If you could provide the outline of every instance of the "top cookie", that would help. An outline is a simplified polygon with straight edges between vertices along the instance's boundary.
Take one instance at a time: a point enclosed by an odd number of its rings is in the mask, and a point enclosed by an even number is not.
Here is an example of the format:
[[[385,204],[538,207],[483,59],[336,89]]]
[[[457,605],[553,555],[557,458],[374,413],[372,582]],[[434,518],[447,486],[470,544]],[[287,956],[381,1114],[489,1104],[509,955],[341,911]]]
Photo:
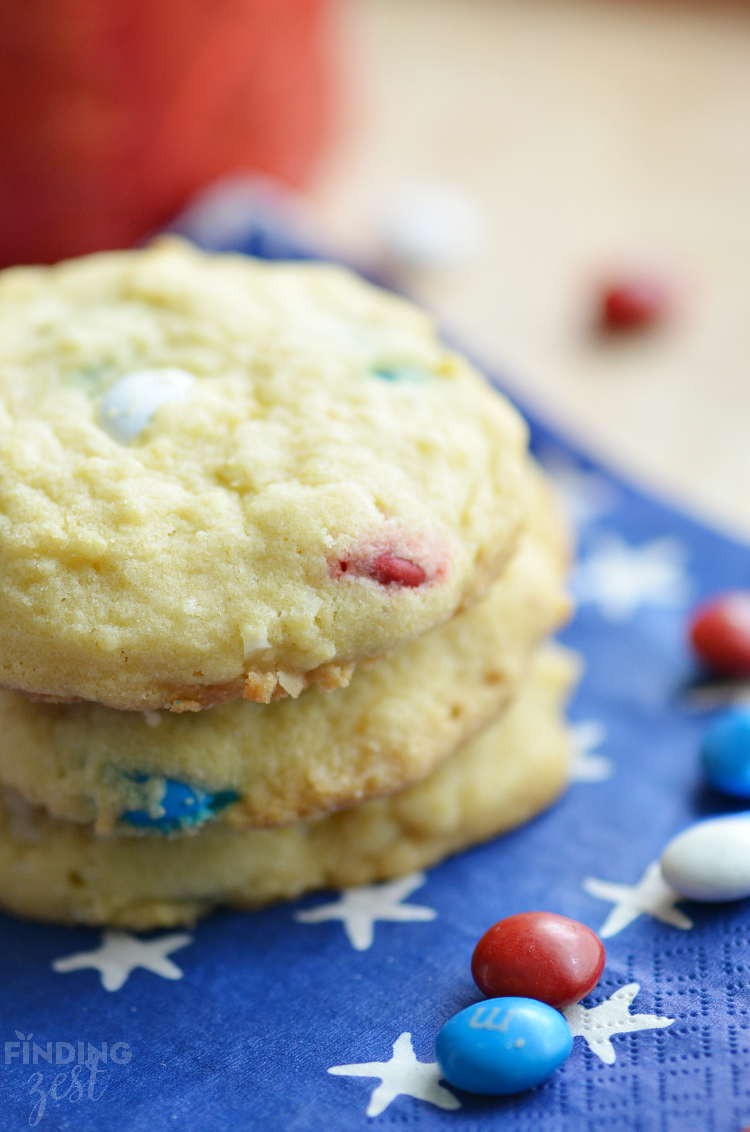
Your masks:
[[[239,256],[210,256],[172,239],[138,252],[97,255],[51,268],[11,269],[0,279],[0,683],[53,700],[89,699],[123,709],[193,710],[242,696],[261,702],[299,692],[312,680],[329,689],[346,682],[354,664],[406,644],[483,594],[512,552],[525,515],[524,470],[525,426],[514,410],[438,339],[425,313],[333,266],[262,263]]]

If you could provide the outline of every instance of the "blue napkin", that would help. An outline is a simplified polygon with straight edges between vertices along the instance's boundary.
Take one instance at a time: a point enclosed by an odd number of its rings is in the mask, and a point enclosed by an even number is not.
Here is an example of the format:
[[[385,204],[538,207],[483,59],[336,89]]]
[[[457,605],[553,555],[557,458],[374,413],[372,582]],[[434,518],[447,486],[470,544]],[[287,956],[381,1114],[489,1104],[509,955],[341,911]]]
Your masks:
[[[2,976],[0,980],[0,1127],[102,1132],[309,1132],[404,1127],[461,1132],[737,1132],[750,1122],[750,912],[748,902],[712,906],[680,901],[652,868],[668,839],[699,817],[741,808],[703,787],[697,763],[698,739],[713,709],[686,645],[686,612],[705,594],[750,583],[749,551],[632,489],[531,417],[533,449],[570,500],[579,528],[580,564],[573,581],[580,608],[562,640],[585,656],[585,673],[570,710],[578,741],[575,780],[561,803],[520,830],[447,861],[429,872],[364,890],[320,894],[253,914],[219,913],[189,932],[160,932],[145,936],[51,927],[0,917]],[[441,1084],[432,1046],[438,1029],[452,1014],[480,998],[468,970],[474,944],[487,927],[508,914],[542,908],[581,920],[603,936],[608,958],[601,984],[568,1016],[576,1036],[572,1056],[548,1082],[531,1092],[505,1099],[474,1097]],[[239,248],[269,255],[308,254],[275,234],[264,241],[257,232]]]

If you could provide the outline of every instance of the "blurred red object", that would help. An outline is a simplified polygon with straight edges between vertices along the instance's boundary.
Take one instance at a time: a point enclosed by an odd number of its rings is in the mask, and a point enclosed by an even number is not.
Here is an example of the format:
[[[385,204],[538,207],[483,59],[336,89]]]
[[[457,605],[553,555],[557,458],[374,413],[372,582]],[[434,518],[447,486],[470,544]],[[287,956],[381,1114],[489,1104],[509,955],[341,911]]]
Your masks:
[[[170,219],[199,187],[234,170],[261,173],[297,186],[309,175],[328,133],[330,102],[326,28],[329,0],[5,0],[0,13],[0,264],[48,262],[97,250],[129,246]]]
[[[629,332],[651,328],[664,320],[672,312],[673,298],[670,288],[664,280],[645,276],[640,278],[625,279],[611,284],[603,289],[601,297],[601,325],[603,330],[610,333]]]
[[[719,674],[734,677],[750,677],[750,591],[732,591],[716,595],[698,608],[693,615],[690,626],[690,638],[697,653],[708,667]]]

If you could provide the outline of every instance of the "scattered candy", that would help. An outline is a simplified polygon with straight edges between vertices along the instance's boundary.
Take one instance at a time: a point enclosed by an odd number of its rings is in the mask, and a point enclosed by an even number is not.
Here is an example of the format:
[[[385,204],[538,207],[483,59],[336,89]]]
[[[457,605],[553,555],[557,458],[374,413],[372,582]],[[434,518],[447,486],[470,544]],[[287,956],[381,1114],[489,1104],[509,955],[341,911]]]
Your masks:
[[[728,676],[750,676],[750,591],[736,591],[718,595],[699,608],[692,619],[690,635],[693,646],[706,665],[718,673]]]
[[[613,283],[604,288],[601,297],[601,324],[604,331],[617,333],[648,329],[658,324],[670,313],[672,303],[669,289],[663,280],[648,276],[634,277]]]
[[[99,422],[102,428],[121,444],[127,444],[138,436],[148,424],[156,410],[167,402],[183,402],[195,381],[194,375],[180,369],[167,367],[160,369],[146,369],[133,372],[120,379],[103,394],[99,407]]]
[[[499,1095],[517,1093],[541,1084],[566,1060],[572,1050],[573,1040],[570,1029],[562,1014],[541,1002],[524,997],[492,998],[462,1010],[443,1026],[436,1039],[435,1055],[443,1076],[449,1084],[472,1093]]]
[[[709,783],[716,789],[733,797],[750,798],[750,707],[737,707],[724,713],[711,724],[704,735],[701,748],[701,760],[704,773]]]
[[[202,823],[213,817],[222,809],[239,799],[239,795],[230,790],[211,793],[175,780],[158,778],[153,776],[139,775],[134,779],[143,789],[145,809],[128,811],[121,815],[121,820],[139,828],[148,828],[167,833]]]
[[[668,884],[684,897],[705,902],[720,902],[750,897],[750,814],[742,813],[703,821],[691,827],[676,837],[669,843],[661,857],[661,872]]]
[[[531,912],[511,916],[496,923],[479,940],[472,957],[472,976],[481,991],[491,997],[520,996],[538,1000],[560,1010],[584,998],[598,983],[605,964],[605,948],[594,932],[579,922],[553,913]]]
[[[376,224],[384,249],[390,259],[407,267],[421,269],[437,269],[455,266],[470,259],[479,248],[484,227],[483,217],[477,204],[467,195],[453,186],[441,183],[414,184],[400,191],[384,204]]]

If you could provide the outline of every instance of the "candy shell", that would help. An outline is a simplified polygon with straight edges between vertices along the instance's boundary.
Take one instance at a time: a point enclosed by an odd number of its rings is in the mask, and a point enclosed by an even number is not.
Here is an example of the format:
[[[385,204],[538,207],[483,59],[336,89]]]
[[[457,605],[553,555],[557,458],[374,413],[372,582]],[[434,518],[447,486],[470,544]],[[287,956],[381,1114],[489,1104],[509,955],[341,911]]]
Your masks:
[[[239,799],[239,795],[231,790],[210,793],[173,779],[163,779],[146,775],[138,775],[134,780],[142,786],[147,809],[127,811],[121,815],[121,820],[137,828],[149,829],[161,833],[169,833],[203,823],[213,817],[222,809]]]
[[[539,1000],[561,1010],[585,997],[598,983],[605,963],[605,951],[600,939],[586,926],[569,918],[546,912],[529,912],[508,917],[495,924],[479,940],[472,958],[472,975],[480,990],[490,997],[507,996],[521,996]]]
[[[195,376],[178,368],[167,367],[160,369],[146,369],[133,372],[115,382],[102,396],[99,407],[99,422],[102,428],[121,444],[127,444],[138,436],[148,424],[156,410],[168,402],[183,402],[195,381]]]
[[[383,553],[372,562],[372,576],[383,585],[396,584],[408,587],[416,587],[423,584],[426,579],[426,574],[423,568],[409,560],[386,553]]]
[[[750,798],[750,707],[738,707],[725,712],[712,723],[704,734],[700,752],[703,771],[708,782],[719,791],[734,797]]]
[[[430,375],[427,371],[416,366],[404,365],[382,365],[372,369],[370,372],[385,382],[400,383],[417,383],[425,381]]]
[[[704,902],[720,902],[750,897],[750,813],[744,812],[699,822],[677,836],[669,843],[661,857],[661,872],[668,884],[684,897]]]
[[[672,305],[670,289],[665,280],[646,274],[616,281],[604,288],[601,297],[601,321],[603,329],[608,332],[628,332],[647,329],[663,321],[670,312]]]
[[[443,1026],[436,1039],[435,1055],[443,1076],[448,1083],[467,1092],[494,1095],[514,1094],[541,1084],[566,1060],[572,1050],[573,1038],[568,1024],[559,1012],[539,1001],[523,997],[506,997],[487,1000],[464,1009]]]
[[[712,670],[726,676],[750,676],[750,591],[733,591],[717,595],[697,609],[691,621],[690,635],[693,646],[703,662]]]

